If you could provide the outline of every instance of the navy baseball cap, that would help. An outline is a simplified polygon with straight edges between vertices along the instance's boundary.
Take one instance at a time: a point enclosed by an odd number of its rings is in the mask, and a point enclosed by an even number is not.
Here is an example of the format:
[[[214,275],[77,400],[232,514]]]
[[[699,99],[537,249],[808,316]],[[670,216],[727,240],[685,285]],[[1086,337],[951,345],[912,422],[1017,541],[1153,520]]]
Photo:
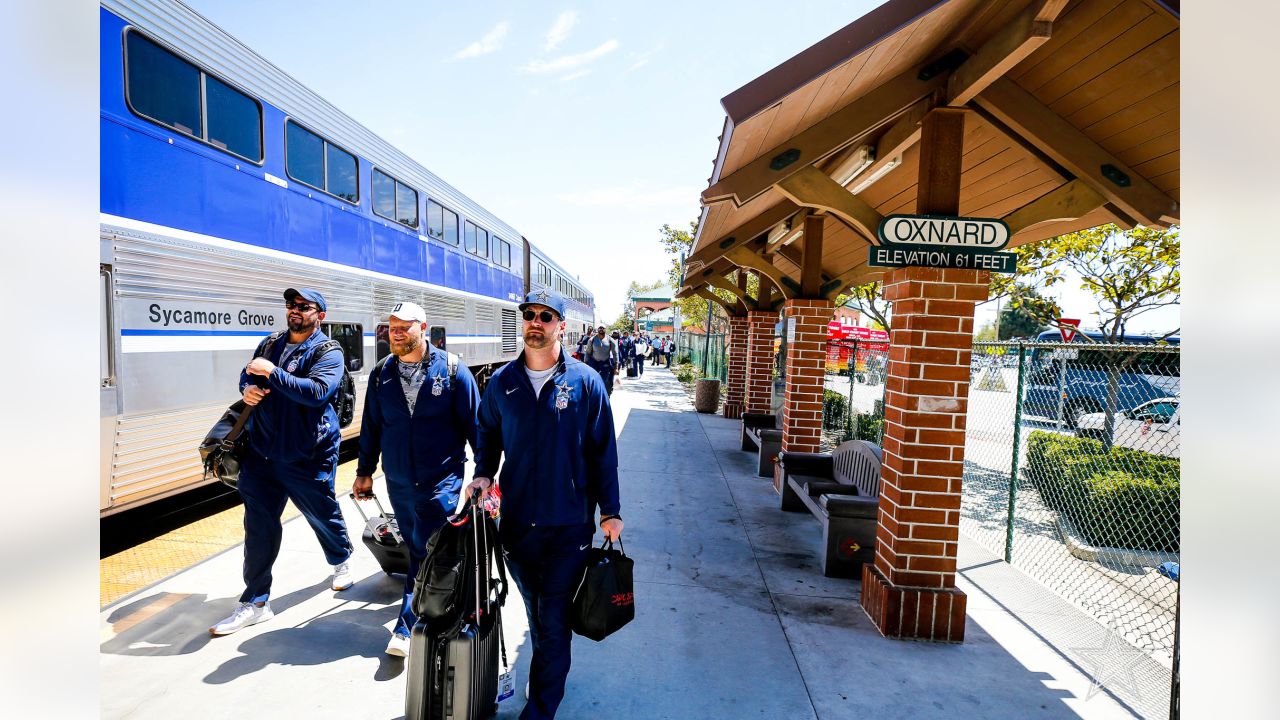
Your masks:
[[[529,305],[542,305],[548,307],[556,313],[561,320],[565,319],[565,298],[557,292],[547,289],[539,289],[531,292],[526,296],[524,301],[518,306],[521,311],[525,310]]]
[[[327,304],[322,294],[314,289],[306,288],[296,289],[290,288],[284,291],[283,296],[287,303],[291,303],[296,298],[300,297],[305,300],[313,303],[317,305],[320,312],[327,312]]]

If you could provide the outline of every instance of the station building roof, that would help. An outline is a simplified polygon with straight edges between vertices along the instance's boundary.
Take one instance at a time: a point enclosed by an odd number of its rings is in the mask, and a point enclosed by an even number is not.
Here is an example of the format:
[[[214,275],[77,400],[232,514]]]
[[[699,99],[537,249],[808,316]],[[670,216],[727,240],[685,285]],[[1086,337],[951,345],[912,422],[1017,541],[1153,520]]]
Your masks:
[[[799,278],[804,215],[823,216],[822,280],[826,297],[884,273],[865,264],[881,218],[894,213],[915,213],[922,117],[934,107],[967,107],[961,179],[960,216],[1004,219],[1012,232],[1011,247],[1102,224],[1168,226],[1179,221],[1179,2],[1171,0],[891,0],[721,99],[726,116],[708,187],[701,195],[703,210],[679,297],[708,294],[707,280],[741,267],[779,279]]]

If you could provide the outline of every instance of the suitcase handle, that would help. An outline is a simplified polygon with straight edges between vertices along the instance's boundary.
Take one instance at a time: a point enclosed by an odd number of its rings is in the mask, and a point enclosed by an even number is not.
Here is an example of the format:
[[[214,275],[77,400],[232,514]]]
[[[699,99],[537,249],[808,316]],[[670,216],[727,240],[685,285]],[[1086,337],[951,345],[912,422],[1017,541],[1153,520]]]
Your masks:
[[[353,492],[349,492],[348,495],[351,499],[367,525],[370,518],[361,505],[362,498],[357,498]],[[385,516],[386,514],[376,494],[371,492],[368,499],[372,499],[375,503],[380,514]]]

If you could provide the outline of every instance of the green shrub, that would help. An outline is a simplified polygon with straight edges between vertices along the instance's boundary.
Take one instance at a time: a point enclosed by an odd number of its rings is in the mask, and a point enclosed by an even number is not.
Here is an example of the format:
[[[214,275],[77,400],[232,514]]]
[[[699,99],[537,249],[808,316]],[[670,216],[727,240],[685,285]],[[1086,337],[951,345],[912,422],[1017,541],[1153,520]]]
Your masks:
[[[1069,521],[1085,542],[1091,545],[1140,550],[1175,552],[1180,551],[1180,460],[1117,447],[1106,450],[1100,441],[1034,430],[1028,438],[1025,478],[1036,486],[1045,502]]]
[[[855,427],[853,435],[855,439],[871,442],[881,446],[884,429],[884,416],[879,414],[859,415],[854,421]]]
[[[691,364],[680,364],[675,367],[676,378],[682,383],[687,384],[693,384],[700,376],[700,372],[696,367]]]
[[[838,392],[826,388],[824,392],[823,415],[823,427],[827,429],[838,429],[846,426],[848,418],[849,402],[845,396]]]

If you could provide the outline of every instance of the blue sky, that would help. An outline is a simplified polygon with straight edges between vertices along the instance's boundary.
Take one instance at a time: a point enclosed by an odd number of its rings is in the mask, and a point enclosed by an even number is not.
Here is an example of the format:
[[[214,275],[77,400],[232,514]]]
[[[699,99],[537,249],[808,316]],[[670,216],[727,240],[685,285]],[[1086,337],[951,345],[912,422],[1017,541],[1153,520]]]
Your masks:
[[[351,2],[266,3],[237,0],[186,0],[190,6],[509,223],[571,271],[595,294],[601,320],[612,320],[620,311],[629,282],[663,279],[668,260],[657,240],[662,223],[685,226],[699,215],[698,193],[706,187],[724,118],[719,99],[880,4],[876,0],[768,2],[527,3]],[[1093,308],[1085,294],[1063,298],[1077,317]],[[1173,327],[1164,318],[1151,329]]]

